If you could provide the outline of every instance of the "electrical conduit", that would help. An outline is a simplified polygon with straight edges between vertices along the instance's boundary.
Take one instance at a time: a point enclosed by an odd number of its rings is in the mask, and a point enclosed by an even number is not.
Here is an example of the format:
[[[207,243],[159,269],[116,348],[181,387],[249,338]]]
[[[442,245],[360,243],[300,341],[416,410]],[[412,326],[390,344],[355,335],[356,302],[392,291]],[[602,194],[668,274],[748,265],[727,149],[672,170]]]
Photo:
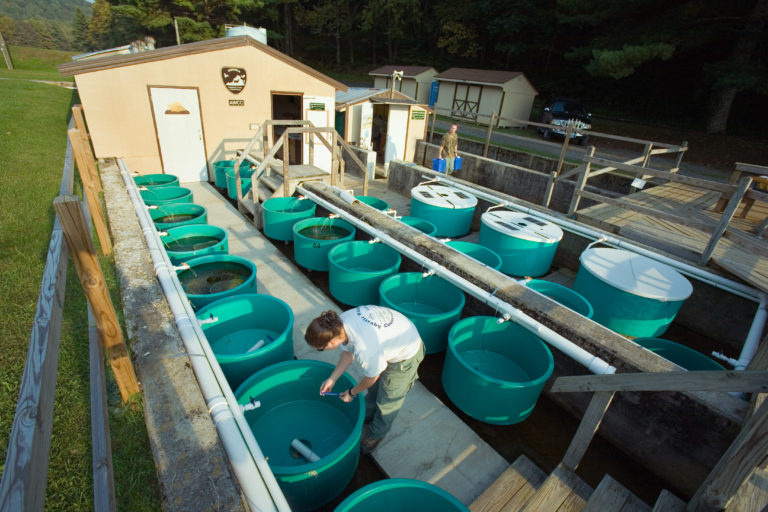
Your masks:
[[[136,189],[135,184],[123,160],[118,158],[118,165],[148,245],[157,277],[173,312],[176,323],[213,421],[249,508],[255,511],[269,511],[290,512],[290,508],[244,417],[241,409],[230,388],[190,305],[166,252],[163,248],[147,210]]]

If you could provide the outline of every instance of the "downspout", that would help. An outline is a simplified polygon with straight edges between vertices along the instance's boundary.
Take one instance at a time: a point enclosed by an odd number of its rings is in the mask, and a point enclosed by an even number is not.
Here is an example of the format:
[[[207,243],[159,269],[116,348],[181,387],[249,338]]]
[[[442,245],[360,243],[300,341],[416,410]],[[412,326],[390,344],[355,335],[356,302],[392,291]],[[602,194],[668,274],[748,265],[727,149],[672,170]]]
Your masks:
[[[759,303],[738,361],[713,351],[712,355],[733,365],[736,370],[744,370],[756,353],[768,316],[766,309],[768,302],[768,295],[761,291],[712,273],[700,268],[646,249],[604,232],[564,218],[547,214],[535,209],[524,206],[508,200],[504,200],[487,193],[440,176],[433,178],[424,176],[426,178],[468,192],[487,201],[539,217],[558,225],[568,231],[593,240],[600,240],[607,245],[625,249],[666,264],[693,278],[734,294]]]
[[[296,189],[302,194],[327,210],[332,212],[378,239],[409,258],[421,264],[437,275],[448,281],[502,313],[504,320],[511,320],[522,326],[584,366],[592,372],[598,374],[608,374],[615,373],[616,369],[605,361],[593,355],[554,331],[538,322],[521,311],[474,284],[462,278],[444,267],[380,230],[375,228],[306,189],[300,184]],[[349,193],[337,187],[332,187],[334,193],[347,203],[351,204],[357,200]]]
[[[255,511],[269,511],[290,512],[290,508],[281,491],[255,439],[212,351],[182,288],[175,271],[158,237],[157,232],[145,206],[137,191],[136,186],[123,160],[118,158],[118,165],[147,242],[154,266],[155,272],[173,313],[177,326],[213,421],[249,508]]]

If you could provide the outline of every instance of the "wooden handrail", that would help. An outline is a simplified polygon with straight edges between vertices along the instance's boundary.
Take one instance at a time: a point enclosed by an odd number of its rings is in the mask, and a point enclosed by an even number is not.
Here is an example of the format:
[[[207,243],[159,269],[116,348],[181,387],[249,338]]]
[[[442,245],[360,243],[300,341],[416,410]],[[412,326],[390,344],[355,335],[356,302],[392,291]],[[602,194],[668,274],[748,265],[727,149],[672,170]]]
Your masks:
[[[626,373],[606,375],[565,376],[557,378],[551,388],[551,392],[579,392],[592,391],[596,392],[611,391],[712,391],[735,392],[768,392],[768,371],[756,370],[748,371],[686,371],[639,373]]]

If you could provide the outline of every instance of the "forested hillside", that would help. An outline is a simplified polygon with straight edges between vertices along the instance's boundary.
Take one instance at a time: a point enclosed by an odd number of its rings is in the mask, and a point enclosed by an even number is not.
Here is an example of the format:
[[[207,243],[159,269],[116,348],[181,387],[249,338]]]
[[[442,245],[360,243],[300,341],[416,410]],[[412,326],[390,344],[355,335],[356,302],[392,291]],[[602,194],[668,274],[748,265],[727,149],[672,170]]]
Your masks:
[[[84,0],[0,0],[0,30],[7,44],[53,49],[68,50],[80,50],[73,37],[73,24],[77,18],[87,26],[87,19],[91,14],[91,4]]]
[[[4,15],[17,20],[26,20],[36,18],[65,22],[67,24],[71,24],[74,19],[75,13],[78,8],[89,15],[91,10],[91,4],[85,0],[0,0],[0,15]]]

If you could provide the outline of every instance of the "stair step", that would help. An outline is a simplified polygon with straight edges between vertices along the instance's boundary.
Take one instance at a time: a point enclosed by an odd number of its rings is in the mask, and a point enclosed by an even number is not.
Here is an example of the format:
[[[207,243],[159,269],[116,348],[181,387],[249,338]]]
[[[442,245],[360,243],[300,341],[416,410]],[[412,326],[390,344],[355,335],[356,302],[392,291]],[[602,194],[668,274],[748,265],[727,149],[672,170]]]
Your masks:
[[[283,179],[275,176],[263,176],[259,181],[260,185],[262,182],[268,188],[274,192],[282,188],[283,184]]]
[[[686,508],[686,503],[678,497],[666,489],[663,488],[651,512],[684,512]]]
[[[581,511],[592,493],[592,489],[574,473],[560,463],[549,476],[541,487],[526,504],[522,510],[529,512],[538,512],[551,511],[566,512],[571,511],[576,512]]]
[[[768,471],[758,468],[756,468],[739,488],[726,508],[727,511],[750,511],[765,510],[766,505],[768,505]]]
[[[605,475],[591,496],[582,510],[582,512],[597,512],[610,511],[633,512],[650,512],[651,508],[634,495],[625,487],[614,479],[609,475]]]
[[[506,469],[492,485],[476,498],[469,508],[471,512],[493,512],[518,510],[542,484],[546,478],[546,474],[524,455],[520,455],[515,462]]]

